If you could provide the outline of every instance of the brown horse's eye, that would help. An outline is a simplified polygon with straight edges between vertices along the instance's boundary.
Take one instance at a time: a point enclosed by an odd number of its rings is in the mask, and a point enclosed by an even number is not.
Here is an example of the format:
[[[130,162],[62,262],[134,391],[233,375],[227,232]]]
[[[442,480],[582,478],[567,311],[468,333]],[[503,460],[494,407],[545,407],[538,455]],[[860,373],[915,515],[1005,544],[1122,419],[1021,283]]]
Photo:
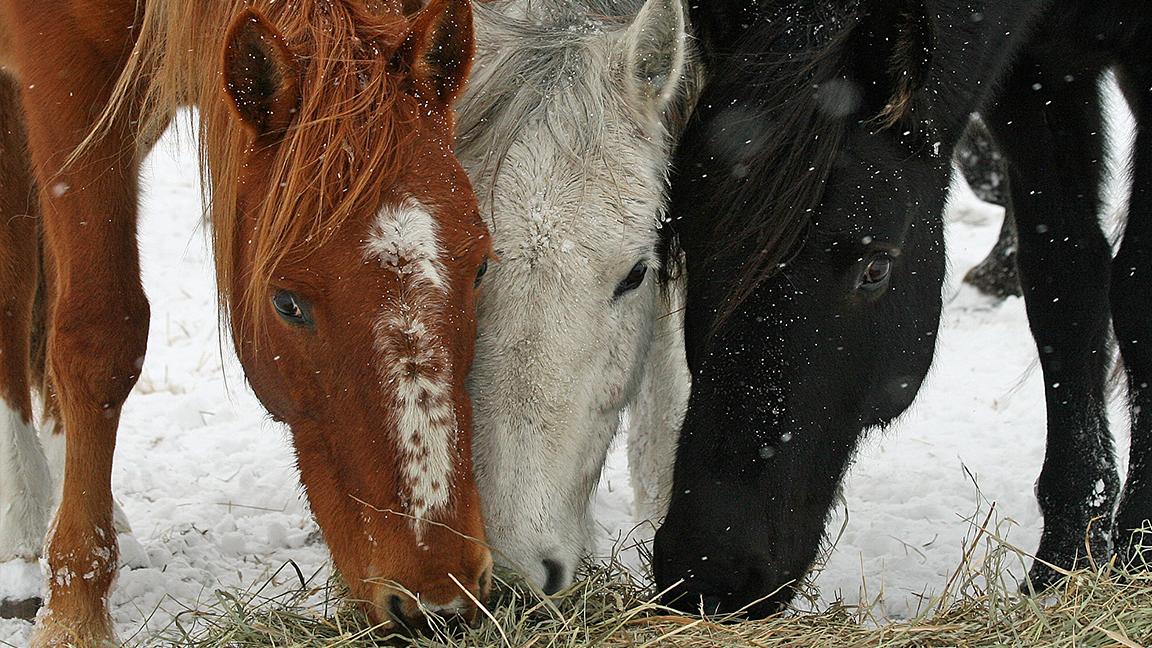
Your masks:
[[[480,284],[482,279],[486,273],[488,268],[488,262],[486,259],[479,267],[476,273],[474,287],[478,287]]]
[[[871,258],[871,259],[865,267],[859,279],[858,288],[865,290],[879,290],[886,286],[890,277],[893,264],[893,258],[887,254],[880,254]]]
[[[312,326],[313,322],[310,315],[310,309],[306,302],[290,291],[279,291],[273,295],[272,302],[277,314],[286,322],[295,326]]]

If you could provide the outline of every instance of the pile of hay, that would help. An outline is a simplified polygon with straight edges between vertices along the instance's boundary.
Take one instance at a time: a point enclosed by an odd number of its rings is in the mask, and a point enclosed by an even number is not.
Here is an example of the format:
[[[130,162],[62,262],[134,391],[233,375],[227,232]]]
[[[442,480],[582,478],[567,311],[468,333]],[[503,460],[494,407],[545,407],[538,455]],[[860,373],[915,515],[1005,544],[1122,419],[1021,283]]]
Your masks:
[[[999,578],[1007,560],[1020,558],[1016,550],[983,527],[965,550],[963,560],[942,594],[915,618],[898,622],[877,621],[867,607],[834,604],[817,613],[787,613],[761,622],[702,618],[675,613],[652,602],[655,593],[640,586],[617,561],[590,569],[581,582],[556,597],[544,597],[521,584],[499,583],[485,621],[476,628],[452,628],[436,623],[431,635],[410,641],[385,636],[351,605],[339,602],[339,586],[328,583],[310,587],[301,574],[299,590],[268,598],[258,593],[217,592],[215,604],[183,612],[158,636],[141,641],[199,647],[227,646],[262,647],[332,646],[345,648],[392,645],[483,648],[488,647],[676,646],[685,648],[870,647],[954,646],[1135,647],[1152,646],[1152,574],[1121,570],[1112,564],[1070,573],[1060,587],[1041,596],[1019,596]],[[978,543],[990,550],[974,559]]]

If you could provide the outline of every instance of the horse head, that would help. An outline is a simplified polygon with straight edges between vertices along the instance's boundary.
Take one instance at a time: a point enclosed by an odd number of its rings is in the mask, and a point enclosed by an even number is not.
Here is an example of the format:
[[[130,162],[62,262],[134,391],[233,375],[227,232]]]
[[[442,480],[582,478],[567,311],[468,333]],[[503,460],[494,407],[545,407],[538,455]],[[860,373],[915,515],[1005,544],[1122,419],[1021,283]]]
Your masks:
[[[470,459],[472,414],[465,383],[474,350],[476,285],[489,253],[488,235],[466,176],[452,153],[453,103],[465,83],[473,50],[469,3],[465,0],[438,0],[410,18],[397,11],[372,12],[356,3],[324,3],[282,11],[247,9],[237,17],[226,35],[221,80],[229,109],[222,119],[239,139],[209,147],[216,211],[233,214],[229,220],[216,215],[218,270],[235,344],[249,382],[272,416],[290,427],[307,496],[336,564],[352,593],[377,620],[419,626],[424,609],[473,618],[489,587],[490,564]]]
[[[656,251],[676,109],[684,102],[686,45],[684,10],[678,0],[650,0],[638,9],[630,2],[625,16],[613,3],[513,3],[477,8],[478,52],[476,69],[461,108],[458,153],[470,174],[493,235],[495,258],[480,298],[476,365],[469,383],[476,406],[477,435],[474,447],[487,527],[497,560],[520,571],[549,593],[569,584],[590,543],[589,502],[623,409],[634,400],[647,370],[654,327],[670,310],[654,278],[660,269]]]

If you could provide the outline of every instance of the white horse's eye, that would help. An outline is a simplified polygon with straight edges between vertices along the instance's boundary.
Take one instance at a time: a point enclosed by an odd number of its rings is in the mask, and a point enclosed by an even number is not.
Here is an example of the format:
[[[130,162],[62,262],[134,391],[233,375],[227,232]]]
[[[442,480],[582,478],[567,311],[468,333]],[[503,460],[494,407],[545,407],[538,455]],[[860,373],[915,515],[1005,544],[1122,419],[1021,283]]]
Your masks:
[[[626,293],[636,289],[642,284],[647,272],[647,261],[641,260],[634,265],[627,276],[616,286],[613,298],[618,298]]]

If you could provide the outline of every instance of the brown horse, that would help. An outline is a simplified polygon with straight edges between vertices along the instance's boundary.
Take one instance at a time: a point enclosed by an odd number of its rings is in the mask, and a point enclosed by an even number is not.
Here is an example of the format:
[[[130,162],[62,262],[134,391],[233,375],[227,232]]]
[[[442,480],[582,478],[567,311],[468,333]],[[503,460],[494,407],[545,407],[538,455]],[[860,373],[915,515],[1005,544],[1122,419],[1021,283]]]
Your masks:
[[[211,177],[210,210],[221,306],[250,385],[273,417],[289,424],[308,500],[352,595],[384,624],[420,624],[422,608],[472,618],[488,587],[490,566],[470,460],[471,412],[464,385],[473,353],[475,292],[490,245],[467,178],[452,153],[453,105],[468,73],[474,45],[468,0],[435,0],[417,13],[399,0],[64,0],[48,3],[0,0],[0,120],[0,452],[0,562],[37,559],[52,503],[48,464],[33,432],[30,387],[42,380],[47,422],[66,438],[62,495],[47,545],[50,595],[33,638],[34,645],[100,645],[113,639],[105,599],[118,563],[110,480],[119,413],[137,378],[145,351],[150,311],[140,283],[136,230],[138,164],[180,105],[198,105],[204,169]],[[44,304],[43,335],[35,335],[38,283]]]

